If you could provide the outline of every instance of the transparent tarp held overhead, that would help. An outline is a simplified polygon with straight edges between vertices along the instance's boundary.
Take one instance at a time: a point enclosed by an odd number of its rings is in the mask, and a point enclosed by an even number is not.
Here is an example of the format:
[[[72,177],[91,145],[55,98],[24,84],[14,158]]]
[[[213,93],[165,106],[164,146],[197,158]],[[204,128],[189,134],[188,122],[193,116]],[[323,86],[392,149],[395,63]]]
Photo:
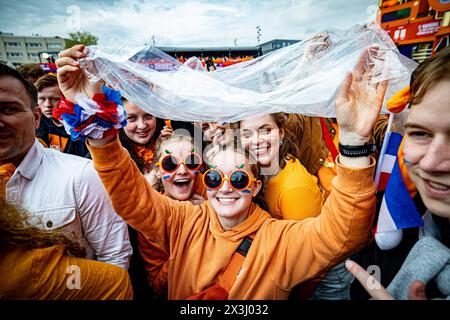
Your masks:
[[[378,53],[374,54],[369,50],[367,62],[371,68],[371,75],[366,81],[371,82],[380,82],[388,79],[389,83],[385,100],[397,91],[409,84],[410,75],[416,66],[415,62],[401,55],[387,33],[376,25],[366,26],[357,25],[345,31],[332,30],[313,35],[305,40],[254,59],[211,72],[206,72],[197,58],[191,58],[183,64],[154,47],[133,47],[109,48],[98,46],[88,46],[88,56],[79,62],[91,82],[104,81],[110,86],[120,91],[124,97],[156,117],[187,121],[210,121],[233,122],[252,115],[279,112],[295,113],[313,116],[334,117],[336,93],[347,72],[352,71],[362,52],[372,45],[378,46]],[[383,105],[382,113],[387,112]]]

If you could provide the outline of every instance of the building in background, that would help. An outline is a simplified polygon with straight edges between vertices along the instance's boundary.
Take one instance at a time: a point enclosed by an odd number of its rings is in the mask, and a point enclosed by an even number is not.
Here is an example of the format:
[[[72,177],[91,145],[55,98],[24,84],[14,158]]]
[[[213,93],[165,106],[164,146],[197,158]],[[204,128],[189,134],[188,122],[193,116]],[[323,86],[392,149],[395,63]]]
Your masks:
[[[222,57],[248,56],[258,57],[261,53],[260,48],[256,46],[240,47],[236,46],[234,47],[158,47],[156,48],[168,54],[173,57],[178,58],[182,56],[187,59],[193,56],[200,58],[207,57],[207,56]]]
[[[16,36],[11,33],[4,33],[0,31],[0,61],[9,63],[15,66],[28,63],[38,63],[46,72],[55,71],[54,61],[57,57],[58,53],[65,48],[66,40],[60,37],[22,36]],[[257,57],[298,42],[301,40],[275,39],[268,42],[255,46],[214,47],[158,47],[156,48],[175,58],[183,62],[194,56],[199,58],[204,66],[209,62],[213,62],[215,68],[222,68],[237,63],[253,59]],[[159,69],[164,70],[165,67],[170,68],[170,63],[163,59],[160,61],[153,61],[150,63]]]
[[[46,63],[53,62],[59,52],[65,48],[65,39],[60,37],[23,36],[16,36],[11,33],[6,33],[0,32],[0,61],[4,62],[8,62],[15,66],[27,63]]]
[[[419,62],[424,60],[434,53],[449,45],[450,29],[450,0],[379,0],[378,21],[383,29],[385,29],[396,44],[399,50],[402,54]]]
[[[293,44],[301,41],[302,40],[280,39],[275,39],[270,41],[268,41],[258,46],[262,49],[262,54],[266,54],[276,50]]]
[[[254,59],[260,56],[293,44],[298,42],[301,40],[295,40],[275,39],[268,42],[255,46],[216,47],[156,47],[160,50],[184,63],[185,61],[194,56],[199,58],[205,68],[210,60],[214,65],[214,69],[222,68],[233,64]],[[167,64],[169,69],[171,67]]]
[[[258,46],[236,46],[232,47],[156,47],[160,50],[183,63],[192,57],[198,57],[204,68],[211,71],[237,63],[250,60],[262,55],[261,48]],[[161,60],[153,63],[158,70],[170,69],[171,65],[169,61],[165,61]],[[191,68],[197,69],[193,65],[189,64]]]

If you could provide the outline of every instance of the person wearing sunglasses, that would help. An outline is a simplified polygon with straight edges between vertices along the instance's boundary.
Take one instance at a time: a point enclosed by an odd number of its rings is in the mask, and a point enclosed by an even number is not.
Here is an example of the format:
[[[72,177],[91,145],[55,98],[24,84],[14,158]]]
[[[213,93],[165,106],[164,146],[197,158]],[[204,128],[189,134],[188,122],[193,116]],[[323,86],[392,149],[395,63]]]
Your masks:
[[[201,156],[195,152],[197,149],[191,136],[174,133],[159,140],[156,146],[155,167],[147,178],[154,189],[171,199],[181,201],[189,201],[194,204],[201,204],[204,200],[204,188],[201,184],[201,175],[200,170],[203,164]],[[168,251],[163,248],[156,248],[154,242],[143,234],[138,232],[137,237],[140,255],[142,256],[147,274],[147,281],[158,296],[165,298],[167,295],[167,282],[163,276],[166,272],[167,264],[169,257]],[[200,194],[195,193],[197,190]]]
[[[199,206],[186,201],[175,201],[156,192],[141,174],[115,136],[110,136],[99,139],[88,138],[88,146],[99,175],[119,215],[152,242],[157,250],[164,249],[170,258],[161,276],[168,282],[168,299],[206,298],[239,299],[287,299],[292,288],[296,285],[314,277],[331,264],[340,262],[361,248],[367,241],[375,210],[375,187],[373,176],[375,164],[367,146],[373,125],[380,111],[388,81],[377,83],[363,82],[372,72],[367,51],[365,49],[352,73],[347,74],[338,93],[336,105],[336,112],[340,130],[341,154],[338,159],[338,173],[333,182],[335,187],[318,217],[299,221],[277,220],[251,201],[261,190],[262,181],[255,179],[258,166],[244,151],[229,146],[218,152],[209,163],[216,172],[212,171],[205,175],[204,183],[207,187],[208,199]],[[91,97],[100,89],[91,84],[80,69],[76,60],[85,56],[83,44],[61,52],[57,64],[61,90],[69,100],[76,102],[75,95],[82,90]],[[224,270],[228,269],[231,258],[247,237],[253,240],[237,275],[229,282],[224,283]]]
[[[155,172],[158,180],[161,184],[165,195],[172,199],[182,201],[188,200],[196,204],[200,203],[205,200],[201,195],[195,194],[196,186],[200,181],[198,177],[203,164],[202,159],[193,141],[192,137],[185,135],[174,134],[159,141],[156,147],[156,157],[157,159]]]

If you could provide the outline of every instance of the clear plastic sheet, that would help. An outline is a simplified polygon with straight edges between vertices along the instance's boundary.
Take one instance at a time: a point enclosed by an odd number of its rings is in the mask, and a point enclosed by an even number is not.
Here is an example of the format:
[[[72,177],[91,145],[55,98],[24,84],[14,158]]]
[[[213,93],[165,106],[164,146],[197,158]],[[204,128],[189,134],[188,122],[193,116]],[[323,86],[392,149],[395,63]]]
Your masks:
[[[79,62],[92,83],[103,80],[113,88],[121,91],[122,95],[156,117],[187,121],[210,121],[233,122],[252,115],[279,112],[295,113],[313,116],[335,117],[335,100],[338,89],[347,72],[352,70],[362,52],[372,45],[378,45],[384,61],[370,54],[367,63],[373,66],[373,74],[367,81],[378,82],[389,79],[386,99],[409,83],[410,74],[416,66],[415,62],[401,55],[387,33],[374,24],[369,27],[357,25],[346,31],[333,30],[311,36],[306,40],[251,60],[211,72],[206,72],[197,58],[191,58],[184,64],[153,47],[143,47],[107,48],[96,46],[88,46],[88,56]],[[382,112],[388,113],[384,105]]]

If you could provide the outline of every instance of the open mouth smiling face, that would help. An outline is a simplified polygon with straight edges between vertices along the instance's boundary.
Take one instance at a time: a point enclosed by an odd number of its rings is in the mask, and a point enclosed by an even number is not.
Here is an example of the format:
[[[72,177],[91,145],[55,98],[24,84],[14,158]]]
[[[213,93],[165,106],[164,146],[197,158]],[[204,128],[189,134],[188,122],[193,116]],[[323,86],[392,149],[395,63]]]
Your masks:
[[[180,163],[176,169],[176,170],[168,172],[161,167],[157,169],[166,193],[171,198],[182,201],[190,199],[192,197],[194,190],[194,186],[195,180],[198,174],[198,170],[192,170],[187,167],[185,163]],[[164,149],[173,157],[173,161],[181,161],[177,159],[185,160],[187,158],[192,154],[193,146],[190,142],[183,140],[181,141],[171,141],[164,145]],[[167,154],[166,152],[159,160],[161,162]]]

